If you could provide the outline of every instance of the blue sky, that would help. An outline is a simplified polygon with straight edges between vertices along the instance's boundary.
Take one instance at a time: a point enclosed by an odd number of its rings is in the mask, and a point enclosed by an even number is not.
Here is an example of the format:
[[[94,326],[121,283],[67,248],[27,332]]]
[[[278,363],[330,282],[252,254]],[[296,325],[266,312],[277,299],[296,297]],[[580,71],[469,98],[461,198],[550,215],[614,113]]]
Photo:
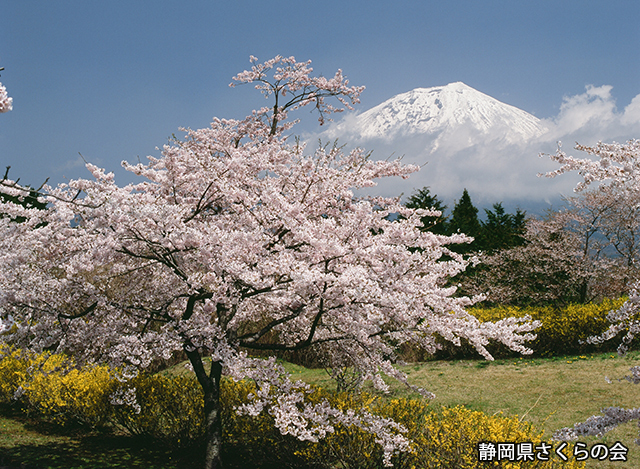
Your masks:
[[[78,154],[115,173],[121,183],[130,182],[119,161],[160,155],[156,148],[181,126],[206,127],[213,116],[240,118],[265,102],[251,87],[228,88],[232,76],[249,67],[249,55],[265,60],[279,54],[312,60],[315,71],[330,76],[340,67],[353,85],[366,85],[359,109],[363,111],[401,92],[458,81],[542,118],[554,119],[566,99],[584,93],[587,85],[612,87],[609,99],[622,111],[640,91],[640,2],[633,0],[404,1],[386,2],[356,1],[174,1],[0,0],[3,20],[0,30],[0,80],[13,98],[13,111],[0,115],[0,166],[12,165],[10,176],[37,187],[47,177],[56,184],[67,178],[89,177]],[[300,130],[310,130],[316,121],[311,116]]]

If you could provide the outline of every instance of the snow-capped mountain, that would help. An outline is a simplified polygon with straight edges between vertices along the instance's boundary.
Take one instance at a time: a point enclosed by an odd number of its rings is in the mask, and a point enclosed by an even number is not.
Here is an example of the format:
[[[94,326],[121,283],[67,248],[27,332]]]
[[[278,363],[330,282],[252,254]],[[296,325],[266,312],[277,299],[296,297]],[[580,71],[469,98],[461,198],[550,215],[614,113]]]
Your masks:
[[[561,204],[560,194],[571,195],[580,176],[567,174],[559,178],[539,178],[538,174],[555,170],[558,166],[543,154],[555,153],[559,142],[564,142],[566,151],[575,142],[592,146],[598,141],[623,141],[638,137],[640,127],[640,94],[622,112],[618,112],[608,86],[588,86],[584,94],[564,98],[558,115],[541,120],[525,111],[499,101],[460,82],[429,88],[419,88],[395,96],[364,112],[348,113],[321,133],[307,136],[305,140],[311,144],[318,141],[325,143],[335,140],[347,150],[356,146],[372,151],[372,159],[385,159],[401,157],[404,163],[418,166],[422,169],[405,181],[399,178],[381,179],[377,186],[359,192],[367,195],[406,196],[426,186],[451,206],[466,187],[474,201],[489,207],[499,201],[518,203],[525,207],[531,201]]]
[[[407,180],[380,180],[378,186],[370,189],[370,193],[389,196],[407,194],[426,186],[450,203],[466,188],[475,200],[491,203],[511,199],[527,199],[540,192],[559,192],[550,181],[536,176],[555,168],[551,163],[538,157],[539,152],[551,152],[555,150],[555,140],[549,145],[547,127],[544,122],[529,113],[484,94],[461,82],[457,82],[442,86],[417,89],[397,95],[362,113],[352,114],[333,124],[318,137],[325,142],[336,139],[349,148],[359,146],[373,151],[373,159],[403,157],[403,162],[423,168]]]
[[[424,136],[433,136],[431,151],[436,150],[451,136],[457,140],[457,149],[491,141],[499,140],[506,144],[519,144],[541,135],[547,130],[535,116],[513,106],[508,105],[480,92],[461,82],[455,82],[448,85],[428,88],[419,88],[397,95],[367,111],[356,116],[353,121],[346,121],[336,126],[331,132],[337,137],[346,133],[357,140],[381,140],[389,142],[397,138],[419,135]]]

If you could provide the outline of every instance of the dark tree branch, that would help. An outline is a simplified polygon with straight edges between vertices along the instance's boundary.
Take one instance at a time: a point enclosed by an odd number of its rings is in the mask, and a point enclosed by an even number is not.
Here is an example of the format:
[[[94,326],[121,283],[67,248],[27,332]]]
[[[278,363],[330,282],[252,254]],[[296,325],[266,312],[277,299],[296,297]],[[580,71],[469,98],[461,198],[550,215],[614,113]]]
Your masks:
[[[318,308],[318,312],[315,317],[310,329],[307,337],[304,341],[300,341],[296,344],[292,346],[288,346],[280,344],[260,344],[255,342],[255,340],[244,341],[240,340],[240,345],[247,348],[263,350],[299,350],[308,347],[312,344],[318,326],[325,311],[324,306],[324,298],[321,296]],[[286,322],[281,319],[289,320],[294,318],[301,313],[305,305],[301,305],[298,313],[298,309],[293,313],[289,319],[283,318],[272,322],[282,321],[278,323]],[[325,282],[322,294],[326,293],[328,287]],[[277,325],[275,323],[270,330]],[[248,335],[250,339],[254,335]],[[265,336],[266,332],[259,337]],[[256,334],[260,334],[261,331]]]
[[[264,327],[259,331],[254,333],[249,334],[245,334],[237,338],[242,346],[248,346],[245,344],[249,344],[257,342],[258,340],[269,332],[275,327],[288,321],[300,316],[306,305],[302,304],[293,310],[292,314],[283,317],[272,321]]]
[[[209,292],[205,292],[201,290],[196,294],[190,295],[188,298],[187,305],[183,314],[182,320],[186,320],[190,319],[193,314],[193,312],[196,302],[212,298],[213,294]]]
[[[98,303],[99,302],[94,302],[94,303],[80,313],[72,315],[68,315],[60,313],[59,312],[58,316],[65,319],[76,319],[82,317],[83,317],[89,314],[97,307]]]

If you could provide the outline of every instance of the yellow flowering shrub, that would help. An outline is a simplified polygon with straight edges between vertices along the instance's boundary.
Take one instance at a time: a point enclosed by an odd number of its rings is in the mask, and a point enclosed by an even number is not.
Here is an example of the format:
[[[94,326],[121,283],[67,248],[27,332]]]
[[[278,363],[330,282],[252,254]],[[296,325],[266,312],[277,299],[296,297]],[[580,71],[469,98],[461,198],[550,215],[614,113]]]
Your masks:
[[[104,424],[109,416],[110,408],[108,397],[112,387],[113,375],[107,366],[87,365],[79,369],[72,359],[63,355],[46,352],[38,354],[23,350],[16,350],[4,344],[0,349],[0,400],[5,403],[16,401],[22,404],[28,412],[57,423],[64,424],[74,421],[94,426]]]
[[[107,367],[92,365],[77,367],[71,359],[62,355],[26,353],[3,347],[0,351],[0,397],[6,402],[16,397],[18,388],[23,390],[20,399],[30,412],[56,422],[80,421],[86,424],[97,425],[110,421],[134,434],[150,436],[168,446],[186,446],[200,443],[204,432],[202,391],[195,377],[182,375],[142,374],[127,382],[122,382]],[[478,442],[529,442],[536,446],[543,435],[516,417],[491,416],[459,407],[433,411],[423,399],[399,399],[387,400],[373,394],[334,393],[316,389],[305,397],[314,404],[325,399],[333,406],[341,410],[367,411],[396,421],[407,429],[406,436],[412,440],[411,452],[393,456],[394,467],[401,469],[446,468],[469,469],[491,467],[510,469],[546,469],[559,468],[577,469],[584,466],[574,460],[562,463],[557,460],[512,463],[505,461],[495,463],[479,462]],[[249,393],[255,392],[255,384],[223,379],[221,390],[221,408],[223,423],[223,454],[230,467],[294,467],[378,469],[382,467],[382,448],[375,442],[375,437],[354,426],[336,425],[333,432],[317,443],[300,441],[277,430],[272,416],[265,412],[255,417],[238,414],[235,409],[247,401]],[[130,396],[118,405],[111,404],[118,393]],[[572,454],[569,447],[564,453]]]
[[[58,355],[51,355],[45,363],[40,373],[34,375],[26,390],[26,394],[30,407],[38,412],[42,416],[58,423],[64,424],[72,421],[89,425],[93,427],[103,425],[110,416],[111,408],[109,401],[109,396],[114,386],[114,381],[111,370],[107,366],[87,365],[78,370],[66,357]]]
[[[204,433],[204,402],[202,389],[195,377],[182,375],[166,376],[159,374],[141,374],[127,383],[118,383],[120,388],[132,390],[135,394],[135,405],[113,405],[113,421],[118,425],[132,434],[149,436],[171,446],[179,447],[188,445],[200,439]]]
[[[408,430],[406,435],[412,440],[412,452],[397,454],[392,461],[396,469],[412,469],[445,468],[468,469],[495,467],[507,469],[551,469],[558,468],[573,469],[584,468],[584,463],[573,460],[562,462],[558,457],[551,457],[549,461],[499,462],[479,462],[478,442],[532,443],[534,448],[542,442],[542,432],[536,432],[528,422],[521,422],[517,417],[489,416],[481,412],[469,410],[463,407],[443,408],[439,411],[430,410],[427,401],[420,399],[395,399],[388,401],[367,394],[357,395],[340,394],[329,399],[333,405],[356,410],[362,408],[369,409],[374,413],[400,423]],[[372,436],[355,427],[346,428],[338,426],[333,433],[317,444],[307,444],[292,450],[309,464],[319,467],[340,467],[366,469],[382,469],[382,451]],[[571,448],[565,450],[565,454],[571,454]]]
[[[4,403],[8,403],[18,397],[19,391],[25,383],[27,379],[27,370],[30,365],[25,352],[14,349],[6,344],[0,345],[0,402]]]
[[[616,300],[605,299],[601,303],[569,305],[563,308],[541,307],[526,307],[504,306],[488,308],[472,307],[467,311],[482,322],[495,321],[509,317],[521,317],[527,315],[531,316],[533,320],[540,320],[542,325],[533,332],[538,335],[534,341],[528,343],[528,347],[533,349],[536,356],[549,356],[576,353],[582,353],[615,350],[621,341],[613,339],[602,344],[596,345],[583,343],[589,337],[599,335],[608,329],[610,324],[607,319],[607,315],[610,311],[619,309],[625,301],[625,298]],[[479,356],[473,347],[466,343],[459,347],[442,340],[443,349],[436,354],[437,358],[474,358]],[[486,348],[496,357],[505,357],[514,354],[501,344],[491,344]]]
[[[307,464],[315,465],[319,467],[340,467],[370,469],[382,467],[382,449],[375,441],[374,436],[358,427],[339,424],[334,426],[334,432],[329,434],[318,443],[311,443],[299,444],[291,450]],[[325,399],[334,407],[342,411],[353,410],[358,411],[362,410],[377,414],[380,409],[381,399],[374,395],[367,393],[331,393],[317,388],[314,393],[309,395],[308,399],[314,402],[319,402]]]
[[[223,457],[227,466],[240,468],[249,467],[276,467],[287,468],[312,467],[303,453],[303,449],[308,448],[312,443],[300,441],[289,435],[282,435],[276,427],[272,416],[264,412],[255,417],[236,413],[235,408],[247,402],[249,394],[256,391],[254,382],[244,381],[237,382],[231,379],[223,379],[221,389],[221,408],[223,424]]]
[[[441,412],[421,413],[418,418],[410,419],[410,431],[408,436],[413,439],[414,453],[400,456],[402,460],[397,464],[397,468],[437,468],[441,467],[462,468],[475,468],[488,467],[488,462],[479,462],[478,443],[485,442],[532,443],[533,449],[542,442],[542,432],[537,432],[528,422],[522,422],[516,417],[504,417],[500,415],[489,416],[481,412],[470,410],[460,406],[453,408],[443,408]],[[563,462],[557,457],[551,457],[549,461],[526,461],[516,462],[502,461],[492,466],[508,469],[521,469],[530,468],[549,469],[561,467],[566,469],[583,468],[585,464],[571,459],[567,462]],[[566,449],[565,454],[571,454],[570,449]],[[397,404],[389,403],[392,408]]]

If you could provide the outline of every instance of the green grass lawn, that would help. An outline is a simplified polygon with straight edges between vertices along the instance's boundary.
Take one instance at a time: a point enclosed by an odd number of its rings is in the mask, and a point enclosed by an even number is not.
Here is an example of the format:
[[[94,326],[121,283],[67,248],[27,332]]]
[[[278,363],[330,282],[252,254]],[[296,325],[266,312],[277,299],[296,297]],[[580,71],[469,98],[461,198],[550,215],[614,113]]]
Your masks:
[[[64,428],[32,419],[16,409],[5,405],[0,408],[0,466],[5,465],[19,466],[21,464],[46,469],[51,468],[88,469],[127,468],[154,469],[180,469],[190,467],[188,457],[159,448],[157,444],[138,438],[114,434],[110,432],[88,431],[83,428]]]
[[[631,366],[640,361],[640,353],[634,352],[622,359],[610,353],[606,354],[538,359],[523,358],[490,362],[478,360],[450,361],[436,361],[402,366],[412,383],[435,393],[436,397],[430,404],[435,407],[461,405],[490,414],[502,413],[507,416],[517,415],[545,433],[544,439],[549,441],[552,432],[560,427],[569,426],[599,412],[601,408],[610,406],[635,407],[640,401],[640,386],[614,379],[623,377]],[[2,407],[0,411],[0,464],[27,464],[45,468],[175,468],[190,467],[189,455],[172,453],[147,441],[108,433],[89,432],[79,429],[63,429],[31,419],[9,407]],[[639,432],[635,423],[630,423],[608,434],[601,440],[593,438],[581,440],[590,445],[596,441],[603,441],[610,445],[619,440],[629,448],[629,461],[617,463],[590,461],[587,467],[602,469],[622,467],[631,468],[640,467],[640,447],[633,444]],[[295,377],[330,390],[335,386],[324,370],[310,370],[286,363],[287,368]],[[419,397],[400,384],[392,381],[389,397]],[[605,375],[613,379],[612,384],[605,382]]]
[[[438,361],[406,365],[400,368],[408,375],[410,382],[436,394],[436,398],[430,402],[434,406],[454,406],[459,405],[491,415],[501,413],[506,416],[516,415],[533,424],[536,429],[544,430],[544,439],[549,441],[554,430],[586,420],[589,416],[599,414],[601,408],[613,406],[632,408],[640,406],[640,385],[618,380],[629,373],[629,368],[640,363],[640,352],[632,352],[622,358],[613,353],[539,359],[522,358],[490,362],[483,360]],[[620,440],[629,450],[629,462],[613,462],[590,461],[587,467],[603,469],[619,467],[640,468],[640,447],[633,442],[638,438],[638,422],[630,422],[607,434],[602,438],[589,437],[579,440],[590,445],[596,442],[604,442],[610,445]],[[309,370],[288,364],[288,370],[310,383],[329,388],[335,387],[323,370]],[[388,381],[391,386],[390,397],[402,397],[417,396],[400,383]],[[604,376],[609,377],[613,382],[607,383]]]

